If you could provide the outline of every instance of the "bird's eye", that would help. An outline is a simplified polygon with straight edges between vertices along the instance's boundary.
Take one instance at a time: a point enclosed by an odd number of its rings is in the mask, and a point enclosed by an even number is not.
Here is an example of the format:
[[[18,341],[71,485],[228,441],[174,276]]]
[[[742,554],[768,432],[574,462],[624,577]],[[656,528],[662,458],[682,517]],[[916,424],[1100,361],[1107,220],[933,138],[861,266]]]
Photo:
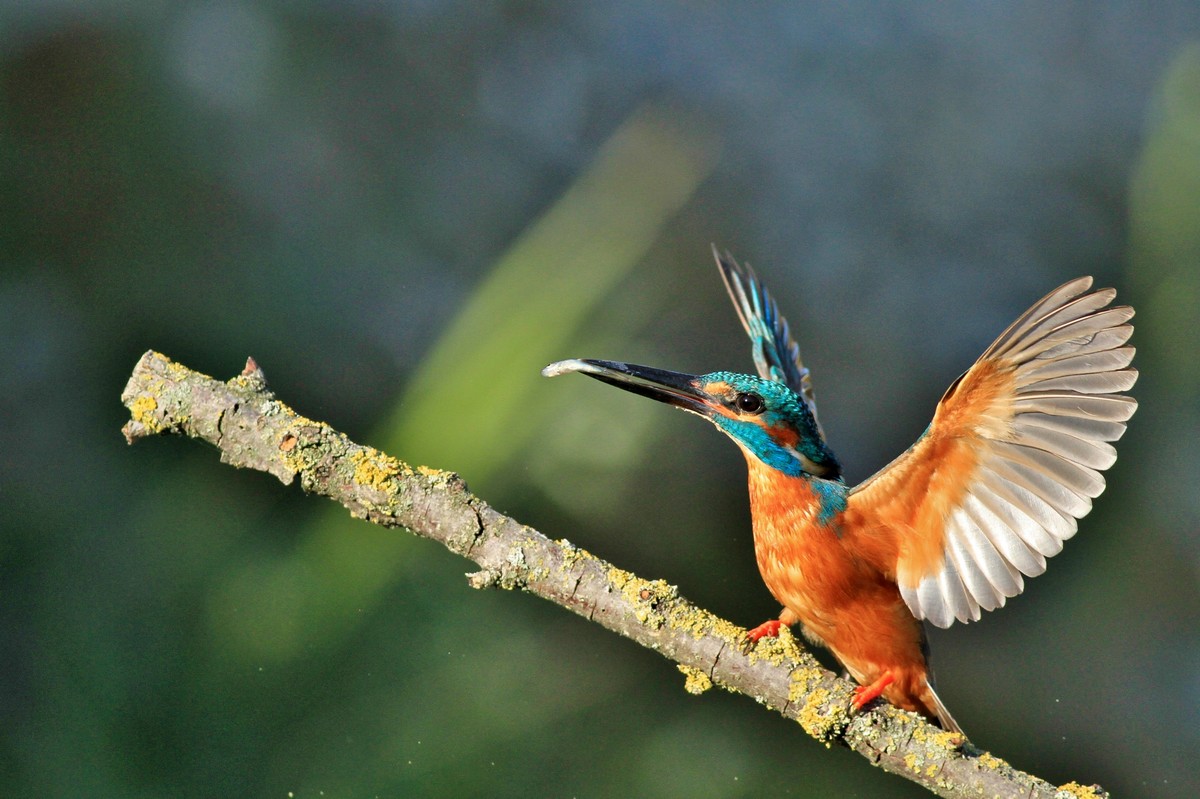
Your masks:
[[[764,408],[764,401],[758,394],[745,392],[737,394],[734,400],[734,404],[738,410],[748,414],[759,414]]]

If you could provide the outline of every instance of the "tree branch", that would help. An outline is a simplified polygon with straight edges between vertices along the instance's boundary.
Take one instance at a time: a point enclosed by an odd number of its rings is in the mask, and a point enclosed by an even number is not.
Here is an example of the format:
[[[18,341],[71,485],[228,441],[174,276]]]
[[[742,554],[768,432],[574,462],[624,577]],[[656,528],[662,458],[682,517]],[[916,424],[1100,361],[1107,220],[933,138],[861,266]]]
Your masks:
[[[853,686],[824,669],[790,635],[764,640],[748,656],[738,648],[742,629],[690,603],[663,580],[646,580],[616,567],[563,540],[554,541],[496,510],[469,492],[457,474],[407,464],[353,441],[325,424],[306,419],[273,397],[258,366],[250,358],[242,374],[223,384],[152,351],[141,357],[121,397],[132,417],[122,430],[130,443],[152,435],[175,433],[205,440],[219,448],[222,462],[268,472],[289,485],[298,477],[304,490],[339,501],[352,515],[388,527],[401,527],[438,542],[481,567],[468,576],[471,587],[517,588],[549,600],[664,655],[686,675],[685,689],[697,694],[714,685],[745,695],[797,722],[820,743],[841,742],[885,770],[916,782],[941,797],[1020,797],[1024,799],[1059,799],[1108,796],[1099,788],[1070,784],[1056,788],[969,744],[963,737],[943,732],[919,717],[878,701],[862,714],[849,711]]]

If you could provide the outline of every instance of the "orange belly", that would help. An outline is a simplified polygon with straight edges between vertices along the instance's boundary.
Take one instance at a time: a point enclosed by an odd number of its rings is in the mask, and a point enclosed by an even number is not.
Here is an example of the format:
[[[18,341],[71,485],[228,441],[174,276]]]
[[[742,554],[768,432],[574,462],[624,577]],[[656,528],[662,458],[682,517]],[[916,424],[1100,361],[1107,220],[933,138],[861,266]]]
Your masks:
[[[838,529],[839,517],[823,525],[820,502],[807,477],[789,477],[762,465],[756,458],[748,458],[756,559],[765,584],[786,611],[781,618],[790,623],[799,620],[807,637],[829,648],[856,681],[864,686],[874,682],[888,671],[895,680],[882,693],[893,705],[937,719],[928,688],[922,626],[903,603],[898,587],[877,566],[855,552],[863,544],[854,530]]]

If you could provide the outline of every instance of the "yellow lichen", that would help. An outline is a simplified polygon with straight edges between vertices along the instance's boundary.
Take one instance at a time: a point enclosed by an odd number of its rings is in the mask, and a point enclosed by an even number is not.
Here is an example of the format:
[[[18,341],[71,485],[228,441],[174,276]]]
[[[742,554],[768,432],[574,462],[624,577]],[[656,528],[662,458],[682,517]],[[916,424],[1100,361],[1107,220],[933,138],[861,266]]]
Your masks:
[[[710,676],[706,673],[699,669],[681,664],[678,664],[677,669],[686,676],[684,689],[689,693],[696,695],[702,694],[713,687],[713,682]]]
[[[280,403],[272,402],[264,405],[259,412],[266,416],[280,416],[286,420],[286,427],[280,440],[278,450],[280,460],[293,472],[302,473],[306,472],[327,455],[331,446],[313,446],[321,441],[321,428],[328,430],[327,426],[301,416]],[[275,423],[281,428],[285,428],[285,424]],[[289,435],[296,441],[288,442]],[[342,454],[343,449],[336,454]]]
[[[742,628],[735,624],[724,619],[709,615],[711,633],[715,634],[731,644],[736,645],[740,640],[743,632]]]
[[[977,762],[981,765],[992,770],[996,770],[1010,767],[1007,762],[987,752],[983,752],[977,758]]]
[[[399,470],[395,461],[369,447],[350,453],[349,460],[354,466],[354,481],[360,485],[379,491],[386,491],[391,487],[393,479],[398,476]]]
[[[569,568],[584,560],[595,560],[595,556],[565,539],[560,539],[555,542],[558,544],[563,555],[563,565]]]
[[[827,674],[815,660],[811,660],[812,665],[804,664],[793,668],[789,675],[790,683],[788,700],[794,704],[802,702],[807,694],[818,687]]]
[[[919,725],[913,732],[914,739],[931,745],[944,750],[956,750],[962,747],[966,738],[960,733],[934,729],[926,725]],[[1004,762],[996,759],[999,764]]]
[[[667,624],[666,610],[677,597],[677,589],[662,580],[646,580],[638,578],[631,573],[611,566],[607,573],[609,583],[621,592],[624,597],[635,609],[635,616],[641,624],[657,629]]]
[[[668,626],[672,629],[689,633],[695,640],[700,640],[711,627],[710,621],[712,617],[708,614],[685,601],[670,601],[666,609]]]
[[[158,403],[155,397],[145,394],[138,396],[128,405],[133,421],[146,427],[148,431],[154,433],[158,432],[158,425],[152,414],[158,409]]]
[[[430,477],[443,482],[448,482],[452,477],[454,473],[422,465],[416,466],[416,472],[423,476]]]
[[[817,740],[829,747],[838,730],[842,730],[849,721],[848,708],[835,705],[828,707],[831,695],[827,689],[817,689],[808,694],[798,714],[798,720],[804,730]]]
[[[776,639],[772,638],[764,638],[756,642],[748,654],[751,664],[760,661],[764,661],[776,666],[781,666],[785,658],[785,652]]]
[[[785,662],[797,662],[802,658],[803,654],[789,628],[785,626],[780,628],[778,636],[760,638],[749,653],[751,662],[763,660],[777,666],[781,665]]]
[[[1084,786],[1075,782],[1071,782],[1056,788],[1055,799],[1105,799],[1109,794],[1098,787],[1100,786]]]
[[[252,378],[247,375],[237,375],[226,382],[231,389],[246,391],[254,391],[261,388],[261,378]]]
[[[166,370],[171,377],[178,380],[194,376],[197,377],[211,380],[212,378],[202,373],[192,370],[162,354],[158,353],[154,353],[163,363]]]
[[[677,587],[661,579],[645,580],[617,567],[609,566],[606,573],[609,584],[621,593],[635,608],[635,615],[641,623],[656,627],[667,626],[671,629],[686,631],[698,640],[709,634],[716,634],[727,640],[731,645],[736,643],[741,632],[741,628],[693,605],[679,596]],[[568,566],[583,558],[595,559],[591,554],[565,541],[560,540]]]
[[[632,573],[610,565],[606,575],[608,581],[615,589],[622,590],[626,584],[635,578]]]

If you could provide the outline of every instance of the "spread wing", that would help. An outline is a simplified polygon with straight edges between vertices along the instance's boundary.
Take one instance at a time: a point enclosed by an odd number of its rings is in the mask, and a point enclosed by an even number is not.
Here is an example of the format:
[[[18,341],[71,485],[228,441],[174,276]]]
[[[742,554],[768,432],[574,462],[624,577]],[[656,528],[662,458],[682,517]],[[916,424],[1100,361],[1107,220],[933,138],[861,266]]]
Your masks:
[[[1120,438],[1138,403],[1120,393],[1133,387],[1138,373],[1130,367],[1135,348],[1125,345],[1132,333],[1132,307],[1108,307],[1116,295],[1112,288],[1089,292],[1091,277],[1074,279],[1043,298],[1012,324],[941,398],[931,426],[909,450],[851,492],[850,507],[897,533],[896,580],[911,612],[941,627],[980,618],[981,610],[995,609],[1023,590],[1023,577],[1043,573],[1047,557],[1057,554],[1106,485],[1101,473],[1114,463],[1117,453],[1110,443]]]
[[[758,373],[763,378],[784,384],[804,400],[817,423],[818,431],[822,437],[809,370],[802,363],[798,346],[792,336],[786,319],[780,314],[776,303],[749,265],[740,265],[727,253],[722,255],[714,245],[713,251],[724,282],[741,322],[752,342],[752,352]]]

